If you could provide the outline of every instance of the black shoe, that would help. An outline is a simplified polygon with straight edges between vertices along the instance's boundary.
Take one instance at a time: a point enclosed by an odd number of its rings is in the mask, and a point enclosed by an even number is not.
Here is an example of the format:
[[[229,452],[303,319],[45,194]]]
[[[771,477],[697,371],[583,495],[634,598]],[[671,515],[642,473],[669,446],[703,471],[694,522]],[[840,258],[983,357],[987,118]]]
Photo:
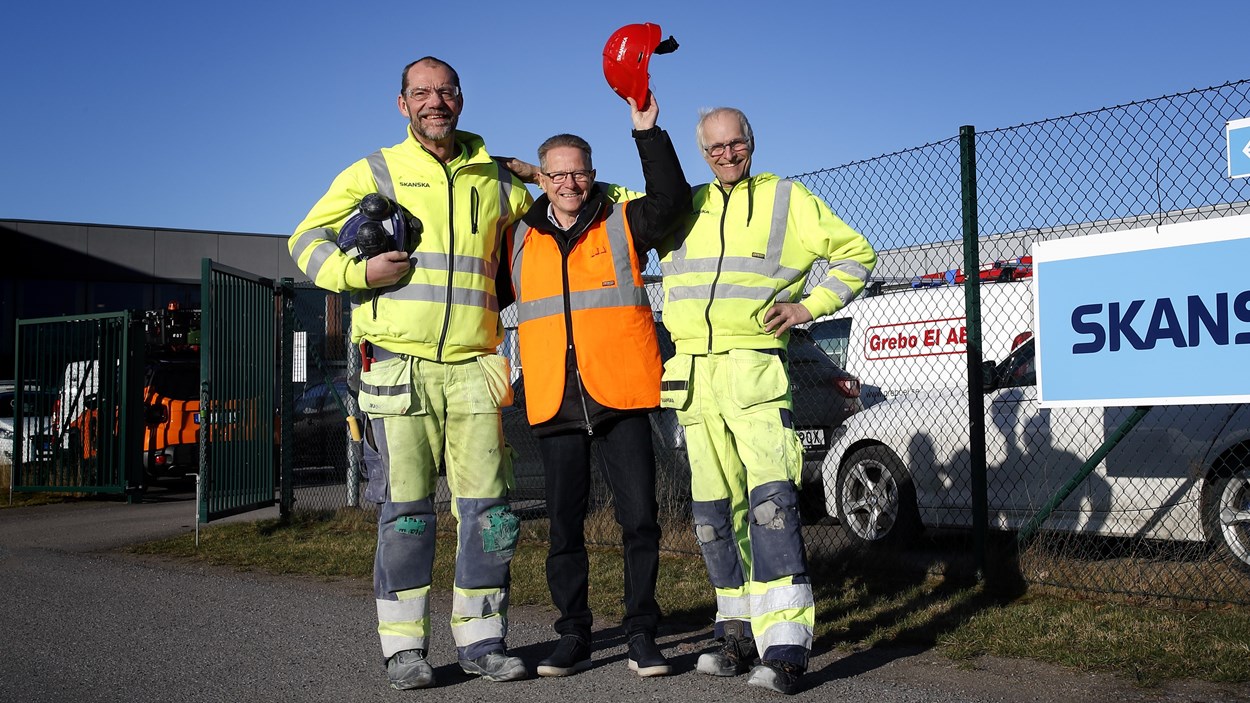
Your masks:
[[[747,684],[768,689],[788,695],[797,692],[800,677],[804,674],[804,669],[794,663],[778,660],[763,660],[751,670]]]
[[[740,675],[747,672],[757,656],[754,639],[747,637],[740,637],[727,634],[722,640],[722,645],[717,651],[701,654],[697,663],[697,670],[701,673],[714,676],[729,677]]]
[[[566,634],[561,637],[551,655],[540,661],[537,670],[539,676],[546,677],[569,676],[585,670],[591,668],[591,650],[587,639],[575,634]]]
[[[664,676],[671,674],[672,668],[668,660],[664,657],[656,643],[653,634],[642,632],[634,634],[630,637],[628,648],[628,667],[642,677]]]

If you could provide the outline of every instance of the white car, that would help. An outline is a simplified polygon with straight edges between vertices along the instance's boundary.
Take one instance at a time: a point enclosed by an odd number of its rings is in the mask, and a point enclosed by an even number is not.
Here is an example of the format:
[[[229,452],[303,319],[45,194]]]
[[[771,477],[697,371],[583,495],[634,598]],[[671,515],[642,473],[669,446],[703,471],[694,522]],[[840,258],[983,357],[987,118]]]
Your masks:
[[[1250,404],[1154,406],[1043,524],[1045,530],[1166,540],[1210,541],[1237,559],[1243,568],[1250,568]],[[898,395],[849,418],[839,431],[822,467],[828,513],[837,516],[853,540],[866,544],[904,541],[922,527],[968,527],[972,525],[968,403],[963,388]],[[1030,338],[996,366],[987,365],[985,403],[987,489],[990,529],[1017,530],[1025,525],[1135,409],[1130,407],[1039,408],[1035,386],[1034,343]]]
[[[23,394],[22,423],[24,429],[22,433],[23,461],[32,461],[42,456],[47,449],[44,444],[47,440],[51,421],[49,413],[56,396],[27,387]],[[17,390],[13,382],[0,382],[0,463],[14,464],[16,438]]]

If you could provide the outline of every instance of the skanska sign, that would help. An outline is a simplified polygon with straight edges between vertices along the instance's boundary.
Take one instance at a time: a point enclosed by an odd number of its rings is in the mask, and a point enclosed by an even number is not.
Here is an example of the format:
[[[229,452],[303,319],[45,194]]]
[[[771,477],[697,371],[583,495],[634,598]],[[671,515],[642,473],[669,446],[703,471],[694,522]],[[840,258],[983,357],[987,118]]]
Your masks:
[[[1033,247],[1038,395],[1042,407],[1228,403],[1250,401],[1250,276],[1250,214],[1037,243]]]

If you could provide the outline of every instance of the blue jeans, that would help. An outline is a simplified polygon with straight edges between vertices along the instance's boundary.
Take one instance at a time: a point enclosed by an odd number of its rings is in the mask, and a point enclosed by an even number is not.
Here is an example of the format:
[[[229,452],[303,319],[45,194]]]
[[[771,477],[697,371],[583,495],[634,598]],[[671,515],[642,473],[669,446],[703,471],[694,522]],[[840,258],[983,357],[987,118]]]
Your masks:
[[[593,617],[588,604],[588,558],[585,545],[584,525],[591,482],[591,449],[594,442],[602,459],[604,476],[612,493],[616,520],[621,529],[624,554],[624,592],[625,614],[622,624],[627,633],[655,633],[661,611],[655,599],[660,532],[655,487],[655,464],[648,415],[640,414],[613,419],[596,428],[593,437],[580,430],[538,438],[544,466],[547,507],[550,519],[550,544],[545,570],[553,603],[561,613],[554,626],[558,634],[576,634],[589,640]]]

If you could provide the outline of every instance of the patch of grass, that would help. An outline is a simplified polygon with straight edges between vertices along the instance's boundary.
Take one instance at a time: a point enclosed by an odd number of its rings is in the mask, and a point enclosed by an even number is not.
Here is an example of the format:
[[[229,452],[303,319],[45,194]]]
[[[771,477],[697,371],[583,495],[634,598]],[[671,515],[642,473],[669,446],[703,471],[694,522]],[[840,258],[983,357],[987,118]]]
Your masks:
[[[64,502],[80,496],[82,494],[76,494],[56,492],[42,492],[36,493],[21,491],[12,491],[11,496],[12,502],[10,502],[10,493],[9,489],[12,478],[12,464],[5,462],[0,462],[0,490],[4,491],[4,496],[0,500],[0,508],[32,506]]]
[[[1238,607],[1204,608],[1190,604],[1154,604],[1076,599],[1037,588],[1005,594],[989,592],[983,585],[940,576],[890,577],[880,576],[869,559],[848,558],[812,574],[817,606],[816,645],[850,651],[889,646],[933,647],[962,663],[981,655],[1039,660],[1086,671],[1112,672],[1148,687],[1173,679],[1198,679],[1216,682],[1250,682],[1250,613]],[[366,592],[371,575],[376,531],[372,513],[347,509],[330,515],[301,515],[289,523],[270,521],[216,525],[203,530],[198,550],[191,534],[133,547],[133,552],[186,558],[243,569],[334,578],[358,578]],[[714,614],[714,595],[701,560],[695,556],[666,554],[662,556],[657,597],[668,616],[684,622],[709,623]],[[519,605],[547,605],[545,522],[527,519],[512,567],[512,601]],[[589,552],[591,608],[605,621],[622,618],[623,562],[618,548],[592,547]],[[450,589],[454,571],[455,539],[450,516],[441,515],[434,581],[435,588]]]

